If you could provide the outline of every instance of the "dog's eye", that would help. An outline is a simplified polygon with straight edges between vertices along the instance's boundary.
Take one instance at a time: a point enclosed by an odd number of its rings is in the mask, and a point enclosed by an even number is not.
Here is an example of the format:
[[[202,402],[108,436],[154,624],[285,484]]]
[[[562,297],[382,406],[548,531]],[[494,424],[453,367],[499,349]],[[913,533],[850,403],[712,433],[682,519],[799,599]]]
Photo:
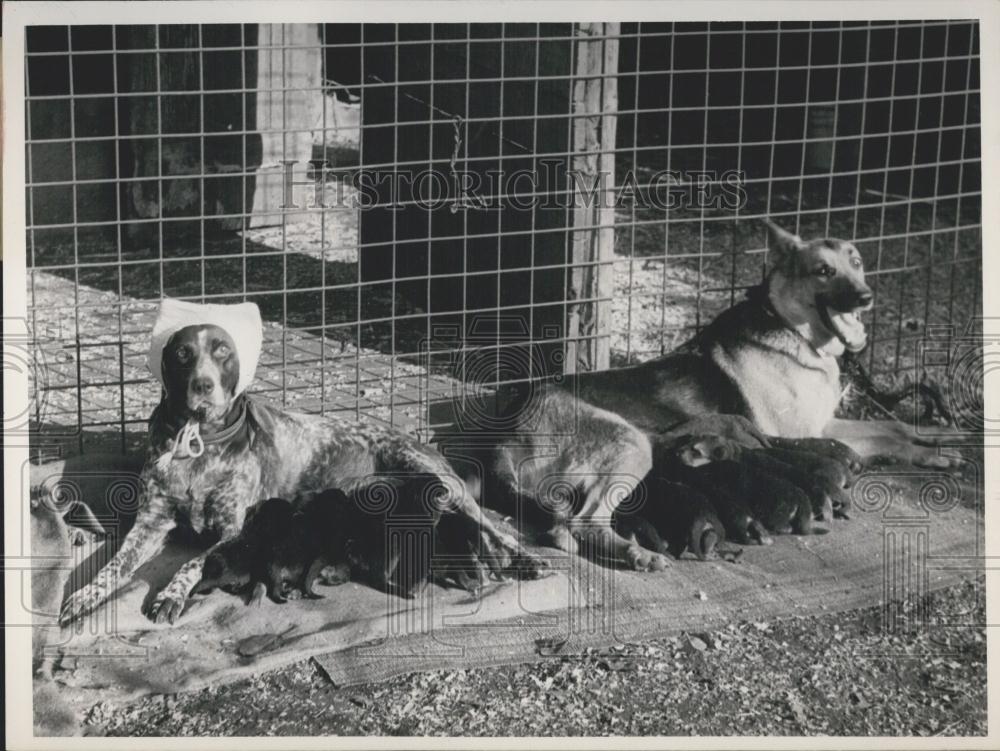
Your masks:
[[[181,363],[187,363],[191,358],[192,354],[191,349],[187,346],[182,346],[177,349],[175,353],[177,360]]]
[[[852,267],[856,269],[862,268],[862,260],[856,256],[851,258],[850,262]]]
[[[214,355],[220,359],[224,359],[229,356],[230,352],[230,348],[225,344],[220,344],[215,348]]]
[[[831,266],[827,264],[823,264],[817,269],[815,273],[819,276],[825,278],[831,278],[836,274],[836,270]]]

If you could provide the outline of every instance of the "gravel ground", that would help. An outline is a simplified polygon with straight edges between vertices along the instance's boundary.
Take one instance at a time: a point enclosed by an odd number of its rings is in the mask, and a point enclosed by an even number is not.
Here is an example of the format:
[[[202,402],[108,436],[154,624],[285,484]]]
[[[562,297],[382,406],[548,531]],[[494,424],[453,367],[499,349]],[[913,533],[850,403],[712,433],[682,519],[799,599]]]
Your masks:
[[[474,735],[878,735],[957,736],[986,734],[986,647],[983,581],[940,590],[927,598],[923,623],[903,617],[894,633],[885,630],[880,608],[771,622],[733,624],[717,632],[689,634],[564,656],[529,665],[411,674],[378,684],[344,688],[333,686],[313,661],[305,661],[240,682],[188,694],[150,697],[126,706],[97,705],[88,712],[85,728],[89,734],[127,735]]]

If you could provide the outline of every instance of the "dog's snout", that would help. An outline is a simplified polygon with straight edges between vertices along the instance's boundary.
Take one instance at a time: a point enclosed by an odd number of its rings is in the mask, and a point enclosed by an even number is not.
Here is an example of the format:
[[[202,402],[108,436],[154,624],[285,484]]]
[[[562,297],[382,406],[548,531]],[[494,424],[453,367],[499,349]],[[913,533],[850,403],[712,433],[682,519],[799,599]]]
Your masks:
[[[211,393],[214,385],[211,379],[206,377],[195,377],[191,383],[191,389],[193,393],[200,396],[204,396]]]
[[[858,297],[859,303],[863,306],[867,306],[871,304],[873,300],[873,295],[871,291],[865,291],[860,293]]]

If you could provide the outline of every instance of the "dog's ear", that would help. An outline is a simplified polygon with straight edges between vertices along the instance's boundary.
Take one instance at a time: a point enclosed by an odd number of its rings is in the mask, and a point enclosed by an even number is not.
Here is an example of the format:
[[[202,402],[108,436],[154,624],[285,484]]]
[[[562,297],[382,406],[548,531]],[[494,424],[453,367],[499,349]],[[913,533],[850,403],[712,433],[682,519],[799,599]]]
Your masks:
[[[712,453],[713,447],[712,441],[702,438],[697,438],[691,437],[683,446],[678,453],[681,463],[690,467],[700,467],[713,461]]]
[[[782,265],[793,257],[807,245],[797,236],[783,229],[769,219],[764,220],[768,230],[768,248],[774,259],[774,265]]]

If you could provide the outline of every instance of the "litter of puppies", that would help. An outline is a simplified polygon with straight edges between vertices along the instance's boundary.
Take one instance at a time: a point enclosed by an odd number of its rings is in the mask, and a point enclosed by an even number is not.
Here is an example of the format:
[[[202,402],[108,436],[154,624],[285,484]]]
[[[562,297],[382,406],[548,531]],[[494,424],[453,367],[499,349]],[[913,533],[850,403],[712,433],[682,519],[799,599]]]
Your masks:
[[[813,523],[848,518],[851,486],[860,469],[860,462],[849,448],[834,441],[777,441],[753,437],[739,439],[700,432],[705,428],[696,418],[660,440],[654,448],[653,468],[643,483],[645,498],[643,504],[623,504],[615,518],[616,527],[621,534],[634,534],[643,545],[665,550],[678,559],[687,551],[702,560],[720,557],[734,559],[731,552],[718,548],[724,539],[741,545],[773,543],[772,534],[823,534],[828,530]]]

